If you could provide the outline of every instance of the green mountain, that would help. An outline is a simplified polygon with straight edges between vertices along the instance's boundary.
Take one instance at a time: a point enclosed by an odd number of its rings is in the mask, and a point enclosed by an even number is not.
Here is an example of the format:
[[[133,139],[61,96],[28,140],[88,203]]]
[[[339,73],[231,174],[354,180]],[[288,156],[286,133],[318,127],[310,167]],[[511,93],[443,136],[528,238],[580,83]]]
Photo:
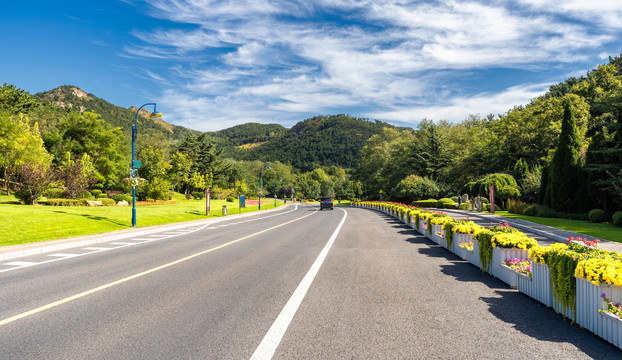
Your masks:
[[[237,158],[244,160],[279,161],[283,163],[291,163],[294,167],[304,171],[312,170],[315,166],[335,166],[343,168],[354,168],[359,160],[361,150],[371,136],[380,133],[384,127],[395,127],[387,123],[343,115],[317,116],[300,122],[280,135],[256,146],[238,148]]]
[[[247,123],[218,131],[204,133],[168,123],[161,119],[148,117],[149,112],[142,108],[139,119],[137,143],[139,147],[154,145],[172,150],[189,135],[196,136],[203,135],[201,140],[215,144],[216,149],[222,151],[221,156],[241,160],[279,161],[285,163],[290,163],[296,168],[307,171],[319,166],[336,166],[344,168],[355,168],[361,150],[370,136],[381,132],[384,127],[395,127],[383,122],[351,117],[346,115],[317,116],[300,122],[288,129],[278,124]],[[62,86],[55,89],[33,95],[42,103],[51,108],[67,111],[91,111],[100,115],[103,120],[115,127],[121,128],[129,142],[136,108],[123,108],[112,104],[75,86]]]
[[[66,109],[81,111],[89,111],[94,112],[100,115],[102,119],[114,127],[118,127],[122,129],[123,133],[127,134],[127,138],[131,140],[131,129],[134,122],[136,107],[125,108],[114,105],[92,94],[86,92],[77,87],[69,85],[65,85],[46,92],[38,93],[33,95],[43,103]],[[200,135],[201,132],[170,124],[160,118],[150,118],[148,110],[142,109],[139,114],[138,131],[139,139],[149,139],[150,143],[168,147],[182,140],[189,135]]]

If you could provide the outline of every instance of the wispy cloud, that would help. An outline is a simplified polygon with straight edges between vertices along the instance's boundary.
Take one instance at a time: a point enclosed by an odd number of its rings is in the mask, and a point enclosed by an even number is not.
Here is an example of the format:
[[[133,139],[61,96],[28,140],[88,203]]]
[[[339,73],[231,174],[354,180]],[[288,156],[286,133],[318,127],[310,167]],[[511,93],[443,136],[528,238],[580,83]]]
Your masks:
[[[622,17],[622,5],[616,1],[548,0],[515,0],[477,1],[440,0],[431,2],[332,0],[303,1],[281,0],[155,0],[150,2],[152,16],[178,23],[176,27],[134,30],[137,44],[125,47],[124,56],[170,62],[168,74],[147,72],[156,81],[169,84],[160,101],[173,108],[174,122],[204,130],[221,128],[247,121],[271,122],[273,118],[288,121],[320,113],[365,113],[383,120],[416,123],[423,117],[459,121],[471,113],[501,113],[544,92],[550,84],[528,85],[542,80],[516,79],[495,95],[471,83],[471,94],[448,89],[459,88],[466,72],[520,69],[530,71],[599,57],[604,46],[620,40],[618,32]],[[198,117],[198,108],[208,109],[206,116]]]

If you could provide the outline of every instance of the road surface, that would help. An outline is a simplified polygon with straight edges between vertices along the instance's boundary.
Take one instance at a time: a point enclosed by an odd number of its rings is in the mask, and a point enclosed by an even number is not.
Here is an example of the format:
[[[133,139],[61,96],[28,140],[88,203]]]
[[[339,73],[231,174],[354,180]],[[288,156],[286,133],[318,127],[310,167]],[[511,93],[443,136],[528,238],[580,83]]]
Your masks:
[[[219,222],[194,223],[185,228],[84,247],[8,260],[0,264],[0,359],[407,359],[592,358],[607,359],[621,356],[618,349],[533,300],[471,266],[389,216],[371,210],[347,208],[319,211],[317,206],[297,204],[247,217],[231,217]]]

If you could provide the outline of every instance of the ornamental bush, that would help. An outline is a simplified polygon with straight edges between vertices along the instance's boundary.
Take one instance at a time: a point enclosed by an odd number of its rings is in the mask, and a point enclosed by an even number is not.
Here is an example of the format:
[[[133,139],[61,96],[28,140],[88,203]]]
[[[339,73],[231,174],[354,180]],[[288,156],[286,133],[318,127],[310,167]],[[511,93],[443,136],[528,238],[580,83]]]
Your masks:
[[[620,227],[622,227],[622,211],[618,211],[613,214],[612,221],[613,225]]]
[[[588,214],[589,220],[594,223],[601,223],[606,221],[607,217],[605,211],[601,209],[592,209]]]
[[[121,201],[125,201],[129,204],[133,203],[132,202],[132,196],[128,194],[116,194],[118,195],[113,195],[112,199],[117,203]]]

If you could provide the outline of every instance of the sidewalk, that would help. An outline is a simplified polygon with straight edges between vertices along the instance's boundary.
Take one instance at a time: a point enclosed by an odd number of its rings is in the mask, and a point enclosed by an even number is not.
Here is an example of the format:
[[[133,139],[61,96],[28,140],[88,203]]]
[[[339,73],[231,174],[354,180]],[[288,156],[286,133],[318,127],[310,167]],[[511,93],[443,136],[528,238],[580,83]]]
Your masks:
[[[584,234],[565,230],[539,224],[524,220],[511,218],[488,213],[463,210],[443,209],[443,212],[446,212],[454,218],[465,218],[467,217],[482,226],[492,224],[497,224],[500,222],[506,223],[524,232],[538,235],[546,240],[537,239],[539,243],[549,244],[556,242],[561,242],[566,243],[569,237],[578,237],[585,238],[590,241],[597,238]],[[598,248],[606,250],[622,252],[622,243],[599,239]]]

